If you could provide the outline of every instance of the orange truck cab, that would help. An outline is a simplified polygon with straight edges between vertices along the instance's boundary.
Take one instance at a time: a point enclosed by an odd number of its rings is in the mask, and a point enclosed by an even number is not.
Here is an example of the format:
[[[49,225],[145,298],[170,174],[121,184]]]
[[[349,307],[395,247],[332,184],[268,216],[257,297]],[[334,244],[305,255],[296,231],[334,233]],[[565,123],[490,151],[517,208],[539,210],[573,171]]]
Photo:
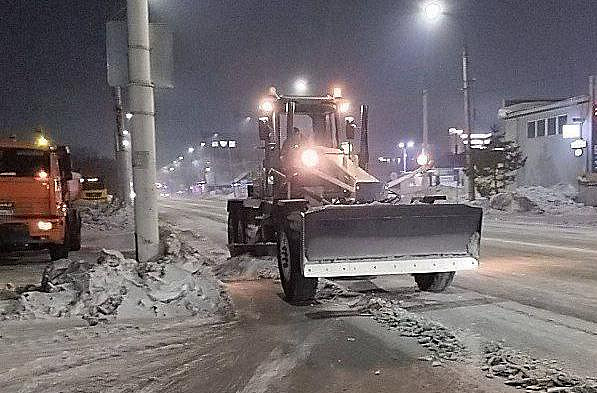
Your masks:
[[[32,144],[10,140],[0,141],[0,252],[9,252],[27,250],[39,250],[48,249],[52,260],[66,258],[70,250],[79,250],[81,245],[81,218],[73,203],[77,198],[78,180],[73,178],[69,148],[65,146],[53,147],[43,137],[42,141]]]

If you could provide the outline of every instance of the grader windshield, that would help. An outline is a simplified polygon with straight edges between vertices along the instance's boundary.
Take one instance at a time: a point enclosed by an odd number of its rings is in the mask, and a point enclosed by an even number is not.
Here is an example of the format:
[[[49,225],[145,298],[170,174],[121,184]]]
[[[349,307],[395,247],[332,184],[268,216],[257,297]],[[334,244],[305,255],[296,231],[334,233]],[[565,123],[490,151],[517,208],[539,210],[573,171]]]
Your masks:
[[[349,102],[340,98],[322,97],[281,96],[277,98],[276,103],[271,108],[275,115],[274,124],[279,133],[281,142],[285,141],[292,134],[293,130],[299,130],[302,138],[312,145],[333,148],[338,148],[343,139],[347,137],[344,132],[346,119],[352,121],[353,117],[348,115],[350,108]]]

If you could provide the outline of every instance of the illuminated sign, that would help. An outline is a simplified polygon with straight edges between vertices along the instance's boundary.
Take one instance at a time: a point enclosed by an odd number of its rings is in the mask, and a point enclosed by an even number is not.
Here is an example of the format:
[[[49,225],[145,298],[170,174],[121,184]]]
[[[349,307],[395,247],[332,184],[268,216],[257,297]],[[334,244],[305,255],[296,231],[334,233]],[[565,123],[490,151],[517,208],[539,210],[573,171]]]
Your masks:
[[[581,124],[566,124],[562,126],[563,134],[563,138],[566,139],[576,139],[581,137]]]
[[[587,141],[583,139],[578,139],[570,143],[571,150],[572,149],[579,149],[586,148],[587,146]]]

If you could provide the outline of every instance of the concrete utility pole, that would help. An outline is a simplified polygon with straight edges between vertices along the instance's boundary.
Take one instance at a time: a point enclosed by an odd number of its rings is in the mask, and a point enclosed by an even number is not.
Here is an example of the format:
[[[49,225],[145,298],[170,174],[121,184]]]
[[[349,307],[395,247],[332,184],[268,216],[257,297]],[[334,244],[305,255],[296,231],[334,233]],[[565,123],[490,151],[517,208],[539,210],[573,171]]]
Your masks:
[[[117,86],[113,88],[113,94],[115,107],[116,117],[115,148],[115,152],[118,171],[118,186],[117,195],[121,202],[128,205],[131,203],[130,188],[130,183],[132,180],[132,174],[130,148],[127,144],[128,140],[124,132],[124,121],[122,99],[121,88]]]
[[[130,129],[132,140],[132,156],[133,180],[135,195],[134,211],[135,215],[135,233],[137,260],[141,262],[147,261],[157,256],[159,251],[158,215],[156,181],[154,95],[150,69],[149,16],[148,0],[127,0],[128,48],[129,98],[130,111],[133,115],[130,122]]]
[[[464,133],[468,135],[468,142],[465,146],[466,156],[466,164],[468,171],[468,198],[471,202],[476,199],[475,193],[474,170],[474,166],[472,160],[471,151],[470,136],[472,131],[471,122],[471,114],[470,83],[468,72],[468,53],[466,45],[464,45],[462,55],[463,92],[464,100],[464,108],[465,126]]]
[[[423,113],[423,124],[422,147],[422,152],[428,154],[428,130],[429,132],[428,125],[428,100],[427,102],[428,93],[427,89],[422,90]]]
[[[595,131],[595,127],[597,127],[595,123],[595,93],[595,76],[591,75],[589,78],[589,99],[588,132],[590,144],[587,147],[587,158],[588,162],[587,167],[587,174],[596,172],[596,149],[597,141],[595,140],[597,136]]]

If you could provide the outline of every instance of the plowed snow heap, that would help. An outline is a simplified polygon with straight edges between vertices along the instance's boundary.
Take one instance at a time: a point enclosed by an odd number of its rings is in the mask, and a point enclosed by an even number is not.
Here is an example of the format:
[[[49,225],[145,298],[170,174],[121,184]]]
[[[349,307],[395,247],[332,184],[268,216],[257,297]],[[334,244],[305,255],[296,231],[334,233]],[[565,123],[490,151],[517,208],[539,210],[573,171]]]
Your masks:
[[[65,259],[47,267],[42,280],[42,291],[23,293],[20,299],[21,314],[26,317],[46,318],[59,317],[82,317],[92,325],[104,320],[138,318],[216,317],[228,313],[229,303],[220,283],[203,263],[197,253],[181,251],[180,243],[173,234],[168,237],[167,255],[153,262],[140,263],[135,260],[126,258],[119,251],[103,250],[96,262],[77,261]]]

